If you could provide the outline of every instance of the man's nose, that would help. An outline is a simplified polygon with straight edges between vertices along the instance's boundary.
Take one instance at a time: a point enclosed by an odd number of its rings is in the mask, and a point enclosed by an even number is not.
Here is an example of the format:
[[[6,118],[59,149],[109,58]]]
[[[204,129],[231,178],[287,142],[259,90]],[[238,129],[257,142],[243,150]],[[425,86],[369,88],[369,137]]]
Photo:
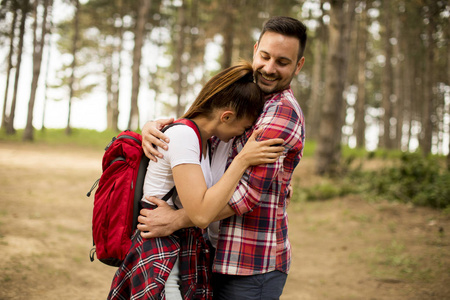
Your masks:
[[[267,61],[263,69],[265,73],[270,74],[274,74],[276,72],[276,68],[275,61],[271,59],[272,60]]]

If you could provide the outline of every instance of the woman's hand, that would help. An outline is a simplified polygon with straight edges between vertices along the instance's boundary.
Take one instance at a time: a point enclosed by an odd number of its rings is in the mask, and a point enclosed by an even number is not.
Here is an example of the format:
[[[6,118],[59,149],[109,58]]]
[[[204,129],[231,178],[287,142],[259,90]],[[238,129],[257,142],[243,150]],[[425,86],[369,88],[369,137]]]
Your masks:
[[[247,167],[256,165],[273,163],[277,161],[279,157],[283,154],[284,148],[282,145],[284,140],[280,138],[271,139],[263,141],[256,141],[256,137],[263,131],[263,127],[253,131],[251,136],[246,143],[244,147],[236,157],[244,163]]]
[[[167,119],[162,119],[154,121],[150,121],[145,124],[142,129],[142,145],[145,155],[151,160],[157,162],[157,157],[162,158],[163,156],[153,145],[160,147],[166,150],[168,149],[167,143],[169,143],[169,138],[160,131],[164,126],[171,124],[175,120],[172,118]]]

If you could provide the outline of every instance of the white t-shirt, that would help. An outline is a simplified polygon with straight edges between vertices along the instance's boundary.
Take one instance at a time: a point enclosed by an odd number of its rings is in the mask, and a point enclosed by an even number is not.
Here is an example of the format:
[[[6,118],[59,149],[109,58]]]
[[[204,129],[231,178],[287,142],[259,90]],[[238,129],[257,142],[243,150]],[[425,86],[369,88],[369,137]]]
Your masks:
[[[220,142],[214,152],[211,162],[212,185],[216,184],[221,178],[225,171],[227,160],[232,147],[233,139],[228,142]],[[219,231],[219,227],[220,221],[217,221],[210,224],[207,229],[209,239],[212,245],[216,248],[218,239]]]
[[[174,181],[171,169],[180,164],[200,164],[205,178],[206,183],[208,188],[212,186],[213,182],[209,160],[209,151],[205,152],[200,163],[199,161],[200,149],[198,138],[194,130],[188,126],[184,125],[176,125],[168,129],[163,133],[170,138],[170,142],[168,150],[166,151],[158,147],[158,151],[165,156],[156,163],[150,160],[144,182],[143,193],[143,201],[148,202],[144,196],[154,196],[161,200],[174,186]],[[178,197],[174,201],[178,208],[183,207]],[[173,200],[170,199],[166,202],[173,207]]]

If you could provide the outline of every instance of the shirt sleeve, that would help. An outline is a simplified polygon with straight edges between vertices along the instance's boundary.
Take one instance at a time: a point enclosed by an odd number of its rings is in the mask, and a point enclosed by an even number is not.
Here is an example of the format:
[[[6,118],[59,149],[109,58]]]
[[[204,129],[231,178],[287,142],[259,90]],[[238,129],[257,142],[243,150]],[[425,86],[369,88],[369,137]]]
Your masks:
[[[198,139],[196,134],[194,130],[187,126],[181,125],[177,125],[179,126],[174,126],[168,129],[165,133],[170,138],[170,142],[168,151],[162,151],[163,154],[167,159],[172,169],[176,166],[182,164],[200,164],[200,148]]]
[[[256,166],[247,169],[240,181],[232,198],[229,203],[237,215],[242,215],[248,212],[261,203],[267,194],[281,192],[271,189],[272,184],[274,180],[278,180],[279,173],[283,171],[283,163],[287,155],[298,155],[303,149],[304,135],[303,128],[303,120],[296,112],[291,105],[286,104],[281,101],[267,108],[255,125],[255,129],[263,127],[263,131],[259,136],[258,140],[265,140],[275,138],[282,138],[284,141],[283,145],[285,148],[283,155],[275,163]],[[245,136],[249,137],[252,132],[250,132]],[[279,188],[282,188],[280,183]]]

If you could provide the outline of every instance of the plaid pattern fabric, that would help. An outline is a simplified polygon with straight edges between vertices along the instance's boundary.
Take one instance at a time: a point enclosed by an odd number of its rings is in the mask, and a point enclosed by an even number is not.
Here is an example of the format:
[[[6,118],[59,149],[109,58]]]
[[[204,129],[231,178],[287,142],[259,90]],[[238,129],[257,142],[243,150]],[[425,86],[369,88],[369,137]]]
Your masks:
[[[285,152],[276,163],[249,168],[246,172],[238,185],[232,198],[229,202],[236,215],[221,221],[219,239],[213,268],[214,272],[232,275],[252,275],[265,273],[276,270],[286,273],[289,272],[291,256],[291,247],[288,237],[288,221],[285,202],[287,191],[294,169],[302,157],[304,142],[304,119],[303,114],[290,88],[281,92],[268,96],[263,112],[252,129],[264,128],[259,140],[264,140],[279,137],[284,139]],[[252,133],[251,130],[235,140],[229,158],[229,163],[241,150]]]
[[[196,299],[207,300],[212,299],[212,290],[210,286],[209,249],[204,240],[200,228],[189,228],[178,231],[169,237],[148,239],[143,239],[137,229],[132,240],[132,245],[124,261],[114,276],[108,299],[147,299],[152,300],[165,299],[165,283],[178,256],[180,263],[181,294],[184,300]]]

